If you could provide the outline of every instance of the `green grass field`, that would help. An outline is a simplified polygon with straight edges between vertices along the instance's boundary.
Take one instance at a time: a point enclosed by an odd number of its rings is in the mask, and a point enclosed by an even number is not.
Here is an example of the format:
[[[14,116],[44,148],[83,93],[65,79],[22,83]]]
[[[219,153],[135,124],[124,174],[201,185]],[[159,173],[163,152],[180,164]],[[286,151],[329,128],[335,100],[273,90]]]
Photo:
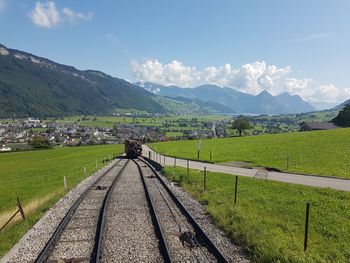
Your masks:
[[[108,128],[113,127],[113,124],[136,124],[146,126],[153,126],[157,127],[161,126],[165,122],[174,122],[171,127],[180,128],[175,124],[180,120],[178,119],[190,120],[194,118],[198,119],[198,123],[205,121],[217,121],[226,119],[230,119],[230,116],[212,115],[205,115],[201,116],[191,115],[185,115],[183,116],[172,116],[150,117],[134,117],[112,116],[71,116],[62,118],[57,120],[59,122],[79,122],[80,125],[91,127],[104,127]],[[190,127],[184,129],[192,129]]]
[[[167,167],[162,171],[170,180],[177,181],[188,192],[202,203],[218,225],[237,243],[245,247],[251,258],[257,262],[285,262],[304,263],[309,262],[320,263],[326,262],[341,263],[350,262],[350,193],[327,189],[315,188],[244,177],[239,177],[237,202],[234,206],[234,194],[235,176],[208,172],[207,177],[207,191],[203,193],[203,172],[191,170],[189,177],[185,168],[173,168]],[[305,207],[307,202],[311,203],[310,213],[309,244],[307,252],[303,252],[305,219]]]
[[[36,222],[47,208],[61,197],[78,183],[85,178],[84,167],[86,167],[87,175],[90,175],[107,164],[102,163],[102,159],[108,158],[114,154],[119,154],[123,152],[123,145],[107,145],[103,146],[92,146],[69,148],[65,147],[48,150],[43,150],[26,152],[6,153],[0,154],[0,226],[14,213],[17,196],[19,198],[28,216],[28,221],[10,226],[3,231],[0,236],[0,256],[4,254],[29,228],[32,224]],[[63,176],[66,176],[67,180],[68,189],[64,190],[63,180]],[[98,168],[96,168],[96,160],[98,160]]]
[[[222,139],[216,139],[202,140],[201,148],[200,159],[204,161],[210,161],[210,151],[212,151],[212,162],[222,163],[234,161],[241,161],[250,162],[255,166],[261,166],[275,168],[284,171],[299,173],[304,173],[316,175],[333,176],[345,178],[350,178],[350,129],[339,129],[327,131],[301,132],[271,135],[270,134],[255,136],[238,137]],[[192,141],[175,141],[150,144],[152,148],[168,155],[192,159],[197,159],[197,141]],[[289,155],[289,167],[287,170],[287,157]]]

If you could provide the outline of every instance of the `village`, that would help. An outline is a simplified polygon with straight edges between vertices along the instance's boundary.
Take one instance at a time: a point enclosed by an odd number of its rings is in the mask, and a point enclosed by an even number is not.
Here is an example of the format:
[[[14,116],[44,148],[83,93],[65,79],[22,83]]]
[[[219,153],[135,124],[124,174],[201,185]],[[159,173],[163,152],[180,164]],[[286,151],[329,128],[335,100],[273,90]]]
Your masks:
[[[216,125],[211,122],[199,125],[197,130],[196,126],[186,129],[187,124],[182,122],[182,126],[177,129],[173,130],[172,124],[166,121],[161,126],[136,123],[122,123],[114,124],[113,127],[90,126],[76,121],[72,122],[56,120],[52,120],[48,121],[35,118],[27,118],[23,119],[16,119],[2,120],[0,123],[0,152],[27,150],[31,149],[30,141],[35,137],[45,138],[49,142],[51,146],[76,146],[124,143],[128,139],[141,139],[145,142],[167,141],[173,139],[195,139],[219,137],[226,137],[226,132],[225,125],[219,124]],[[166,135],[170,133],[178,133],[178,136],[172,137]]]
[[[32,148],[29,144],[33,137],[38,136],[46,138],[52,146],[72,146],[123,143],[126,139],[133,138],[145,138],[150,141],[162,141],[162,136],[158,128],[131,124],[122,124],[112,128],[100,127],[89,127],[72,122],[63,122],[55,121],[49,122],[38,119],[30,118],[19,119],[8,121],[3,121],[0,125],[0,151],[3,152],[18,150],[24,150]]]
[[[144,142],[159,142],[173,140],[189,140],[219,138],[223,138],[235,136],[239,136],[234,125],[234,121],[243,116],[228,116],[222,119],[194,117],[187,117],[144,116],[127,114],[123,116],[111,117],[84,116],[74,119],[67,120],[63,118],[47,119],[29,118],[0,120],[0,152],[4,152],[24,150],[29,150],[33,148],[43,148],[40,146],[33,146],[30,142],[35,138],[40,138],[45,139],[50,147],[59,146],[77,146],[111,144],[122,144],[128,139],[138,139]],[[325,122],[314,122],[316,123],[304,122],[298,123],[292,119],[283,117],[275,118],[263,116],[246,117],[249,127],[243,131],[243,135],[257,135],[265,133],[282,133],[295,131],[324,130],[338,128],[331,123]]]

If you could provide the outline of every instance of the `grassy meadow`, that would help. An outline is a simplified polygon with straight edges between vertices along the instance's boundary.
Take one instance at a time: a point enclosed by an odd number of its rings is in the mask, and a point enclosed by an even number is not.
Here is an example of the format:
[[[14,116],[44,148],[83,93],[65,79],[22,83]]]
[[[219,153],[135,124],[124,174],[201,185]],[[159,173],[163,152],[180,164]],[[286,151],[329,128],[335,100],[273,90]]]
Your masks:
[[[183,188],[203,204],[217,225],[222,229],[237,243],[245,247],[248,254],[255,262],[289,262],[302,263],[311,262],[316,263],[333,262],[341,263],[350,262],[350,193],[326,189],[308,187],[258,179],[242,177],[238,178],[238,189],[237,204],[234,206],[234,193],[235,177],[231,175],[208,172],[207,177],[207,191],[203,192],[203,172],[191,169],[189,177],[185,168],[177,168],[167,167],[162,171],[170,180],[178,182]],[[307,202],[311,202],[309,233],[309,243],[308,250],[304,253],[303,246],[304,242],[305,208]]]
[[[250,163],[254,166],[261,166],[279,169],[278,170],[299,173],[303,173],[315,175],[332,176],[344,178],[350,178],[350,129],[341,129],[325,131],[299,132],[280,134],[268,134],[255,136],[237,137],[221,139],[215,139],[201,140],[200,160],[218,163],[225,163],[235,161],[242,161]],[[150,144],[151,148],[167,155],[180,157],[182,158],[197,159],[197,140],[189,140],[187,141],[174,141]],[[289,165],[287,170],[287,161],[289,155]],[[210,151],[212,151],[212,160],[210,160]]]
[[[56,120],[58,122],[78,122],[81,126],[96,127],[102,127],[111,128],[115,124],[136,124],[144,126],[149,126],[160,127],[166,122],[172,123],[171,127],[176,129],[183,128],[176,125],[180,119],[189,121],[194,118],[198,119],[198,123],[206,121],[217,121],[226,119],[230,119],[230,116],[214,115],[203,115],[199,116],[195,115],[185,115],[183,116],[170,116],[148,117],[138,117],[116,116],[70,116],[61,118]],[[189,129],[192,127],[186,127],[185,129]]]
[[[6,227],[0,234],[0,256],[4,254],[42,215],[44,211],[78,183],[85,178],[84,167],[86,167],[87,175],[90,175],[105,165],[101,160],[123,152],[123,145],[104,145],[102,146],[91,146],[70,148],[66,147],[44,150],[26,152],[0,153],[0,227],[15,212],[16,198],[18,196],[28,217],[26,221]],[[67,179],[67,190],[64,189],[63,180],[64,175]],[[98,162],[96,168],[96,159]],[[17,220],[21,218],[18,215]]]

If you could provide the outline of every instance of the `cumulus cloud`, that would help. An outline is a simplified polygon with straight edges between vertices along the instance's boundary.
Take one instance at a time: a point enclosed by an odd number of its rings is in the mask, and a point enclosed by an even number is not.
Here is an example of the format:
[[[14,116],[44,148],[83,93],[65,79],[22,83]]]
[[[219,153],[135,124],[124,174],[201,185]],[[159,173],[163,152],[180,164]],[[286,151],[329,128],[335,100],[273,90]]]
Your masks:
[[[164,64],[155,59],[153,60],[148,60],[143,63],[132,61],[132,72],[135,79],[144,82],[152,82],[164,85],[174,85],[182,87],[193,87],[205,84],[214,84],[223,87],[229,87],[251,94],[258,94],[265,89],[273,95],[277,95],[283,92],[288,92],[293,95],[299,95],[303,98],[311,102],[323,101],[336,102],[344,100],[350,96],[350,89],[340,89],[331,84],[319,84],[315,81],[311,79],[299,79],[291,77],[292,71],[291,66],[282,67],[278,67],[274,65],[268,65],[265,61],[260,61],[245,64],[238,68],[234,68],[229,64],[217,67],[207,67],[200,71],[195,67],[186,65],[178,60],[174,60],[169,63]]]
[[[65,21],[67,21],[71,23],[75,23],[82,20],[85,21],[91,20],[92,16],[92,13],[84,14],[85,13],[76,12],[66,7],[60,10],[56,6],[55,2],[51,1],[46,2],[36,2],[34,9],[30,12],[30,17],[33,23],[38,26],[48,28],[52,28],[56,26]]]
[[[59,11],[58,11],[54,2],[49,2],[45,3],[37,2],[34,9],[31,13],[31,18],[33,23],[39,26],[49,28],[56,26],[61,22],[61,19]]]

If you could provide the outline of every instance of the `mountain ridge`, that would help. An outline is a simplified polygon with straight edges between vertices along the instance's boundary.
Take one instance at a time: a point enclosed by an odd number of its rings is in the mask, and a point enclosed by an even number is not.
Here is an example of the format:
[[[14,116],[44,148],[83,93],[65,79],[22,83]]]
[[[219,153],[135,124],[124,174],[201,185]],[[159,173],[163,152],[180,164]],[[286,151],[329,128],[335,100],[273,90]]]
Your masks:
[[[0,117],[53,116],[57,116],[77,114],[110,114],[117,108],[132,108],[140,110],[144,110],[153,113],[163,113],[167,111],[164,107],[154,100],[154,95],[141,88],[122,79],[116,78],[99,71],[93,70],[79,70],[72,66],[60,64],[48,59],[44,58],[25,52],[8,48],[0,44]]]
[[[164,85],[147,82],[144,83],[138,82],[136,84],[155,94],[162,96],[175,97],[182,97],[201,100],[206,102],[210,101],[221,104],[232,109],[233,112],[241,113],[262,114],[279,114],[298,113],[316,111],[316,108],[309,103],[305,101],[298,95],[291,95],[287,92],[274,96],[265,90],[255,96],[227,87],[221,87],[211,84],[202,85],[192,88],[183,88],[175,86],[164,86]]]

